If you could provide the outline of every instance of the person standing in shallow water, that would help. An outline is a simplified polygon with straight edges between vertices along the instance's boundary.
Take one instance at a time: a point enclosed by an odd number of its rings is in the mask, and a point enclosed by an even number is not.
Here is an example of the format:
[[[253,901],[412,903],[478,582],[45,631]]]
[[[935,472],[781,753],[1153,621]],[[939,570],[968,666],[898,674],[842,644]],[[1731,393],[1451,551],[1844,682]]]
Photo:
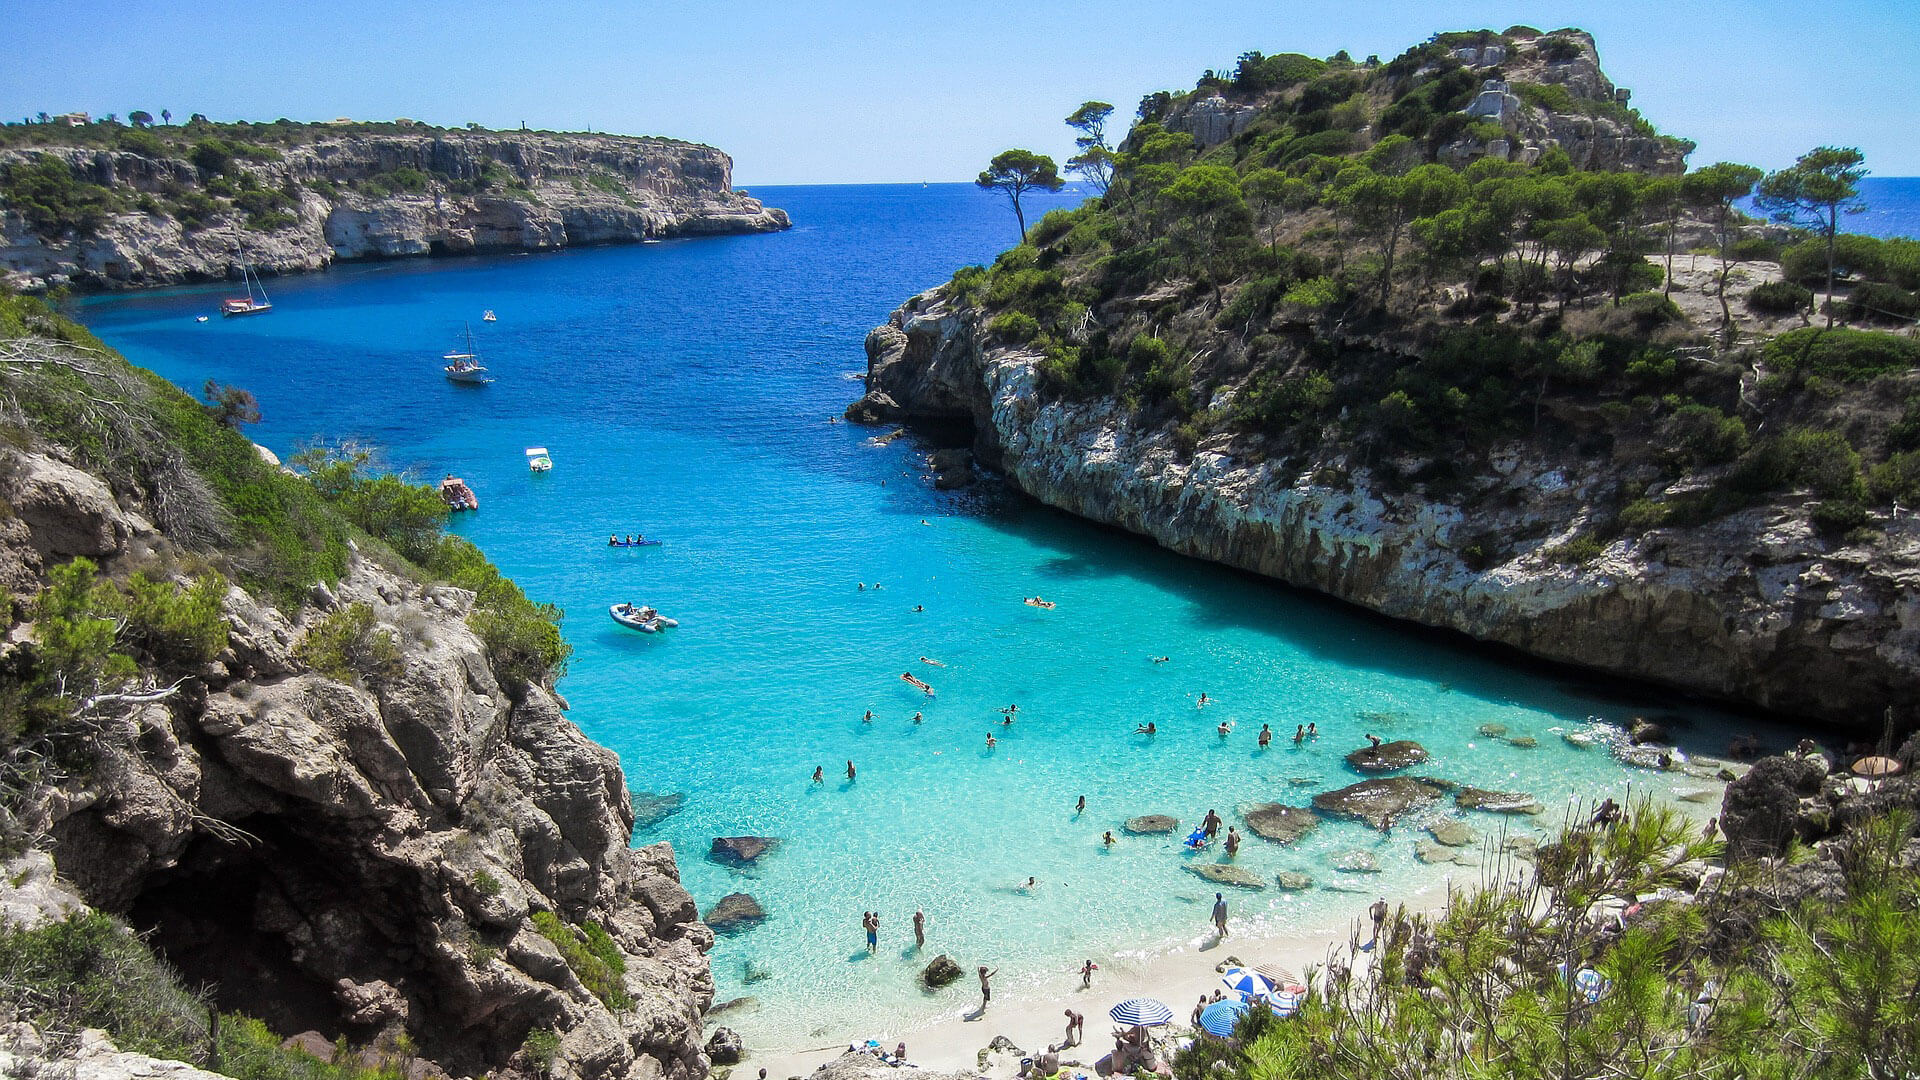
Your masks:
[[[1202,826],[1205,837],[1212,838],[1216,836],[1222,823],[1214,809],[1209,809],[1203,820]]]
[[[917,948],[925,948],[925,921],[924,910],[916,909],[912,922]]]
[[[879,917],[878,912],[869,912],[866,926],[867,946],[870,953],[877,951],[877,936]]]
[[[982,1000],[979,1011],[984,1014],[991,999],[991,992],[990,979],[997,974],[997,968],[991,971],[983,965],[978,967],[978,975],[982,996]]]
[[[856,770],[853,762],[849,760],[846,767],[846,777],[849,782],[856,780]]]
[[[1235,856],[1240,846],[1241,839],[1235,828],[1229,826],[1223,852],[1229,857]]]
[[[1272,739],[1272,733],[1269,725],[1263,722],[1258,738],[1258,747],[1265,750],[1270,744]]]
[[[1074,813],[1077,815],[1084,813],[1086,805],[1086,800],[1084,794],[1078,797]]]
[[[824,784],[824,771],[822,766],[816,766],[812,778],[813,784]]]
[[[1098,965],[1094,963],[1091,959],[1086,959],[1080,971],[1083,989],[1090,989],[1092,975],[1094,971],[1098,971]]]
[[[1212,910],[1212,920],[1219,937],[1223,939],[1228,935],[1227,922],[1228,915],[1227,906],[1223,894],[1216,892],[1216,901]]]

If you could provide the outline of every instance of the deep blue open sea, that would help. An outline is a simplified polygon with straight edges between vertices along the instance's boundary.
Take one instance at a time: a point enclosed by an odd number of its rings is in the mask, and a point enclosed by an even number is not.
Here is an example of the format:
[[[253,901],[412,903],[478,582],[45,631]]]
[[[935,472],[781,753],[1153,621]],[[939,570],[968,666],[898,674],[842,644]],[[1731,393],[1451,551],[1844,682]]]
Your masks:
[[[1865,208],[1859,213],[1842,218],[1842,231],[1882,237],[1901,237],[1920,238],[1920,177],[1870,177],[1859,182],[1860,201]],[[1748,212],[1758,214],[1751,206],[1751,200],[1744,200]]]
[[[1000,967],[1004,997],[1058,990],[1083,956],[1119,970],[1196,936],[1213,897],[1172,837],[1099,838],[1132,814],[1171,813],[1186,823],[1264,800],[1304,804],[1313,792],[1357,779],[1341,758],[1369,732],[1426,743],[1434,776],[1535,794],[1551,808],[1631,792],[1708,795],[1698,778],[1621,766],[1606,750],[1561,739],[1653,710],[1671,713],[1687,743],[1713,751],[1747,722],[1645,694],[1633,699],[1153,547],[1038,506],[990,481],[958,494],[932,491],[916,444],[872,445],[873,430],[827,422],[860,392],[864,337],[895,305],[1015,239],[1007,207],[969,185],[757,188],[797,222],[791,232],[527,255],[358,265],[269,283],[276,309],[264,317],[196,322],[226,289],[183,289],[88,299],[77,310],[108,343],[190,389],[211,378],[252,389],[266,416],[253,435],[284,456],[315,437],[372,443],[422,479],[464,475],[483,505],[455,523],[535,597],[561,604],[576,655],[562,689],[581,728],[619,753],[635,791],[684,797],[680,810],[635,838],[674,844],[687,885],[704,908],[733,890],[751,891],[771,913],[764,926],[720,942],[712,956],[722,999],[752,993],[761,1005],[728,1018],[756,1048],[793,1047],[894,1030],[968,1006],[971,990],[919,993],[909,917],[927,911],[931,950]],[[1292,850],[1249,838],[1238,862],[1264,875],[1303,868],[1330,888],[1235,895],[1235,931],[1246,938],[1344,925],[1379,891],[1409,899],[1477,878],[1478,870],[1418,863],[1419,820],[1385,833],[1329,822]],[[470,323],[497,383],[480,389],[449,385],[439,359]],[[778,836],[781,845],[750,872],[704,858],[715,835]],[[608,604],[650,602],[682,622],[665,635],[641,636],[611,622]],[[1336,873],[1332,860],[1357,849],[1379,860],[1379,875]],[[867,956],[859,923],[866,909],[882,913],[881,950]],[[608,550],[614,532],[661,537],[661,547]],[[1482,831],[1533,830],[1536,820],[1475,816]],[[1479,734],[1488,723],[1538,740],[1530,749]],[[549,448],[553,472],[530,475],[522,450]],[[1325,734],[1301,747],[1286,736],[1309,720]],[[1254,745],[1262,721],[1282,734],[1270,750]],[[900,681],[908,669],[936,689],[930,697]],[[1037,592],[1059,603],[1047,612],[1020,603]],[[996,709],[1015,702],[1019,720],[1002,729]]]

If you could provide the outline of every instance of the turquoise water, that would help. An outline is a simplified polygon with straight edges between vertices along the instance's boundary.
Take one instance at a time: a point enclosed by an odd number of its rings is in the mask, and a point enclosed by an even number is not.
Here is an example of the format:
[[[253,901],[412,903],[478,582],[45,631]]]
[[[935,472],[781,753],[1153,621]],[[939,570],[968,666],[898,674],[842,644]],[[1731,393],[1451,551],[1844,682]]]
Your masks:
[[[1172,838],[1126,837],[1109,851],[1098,840],[1132,814],[1169,813],[1186,822],[1261,800],[1296,803],[1357,778],[1340,759],[1367,732],[1422,740],[1435,754],[1426,772],[1488,787],[1532,791],[1552,808],[1635,790],[1701,790],[1698,779],[1620,766],[1602,747],[1578,749],[1555,734],[1656,709],[1684,716],[1687,740],[1714,749],[1740,721],[1671,703],[1614,701],[1587,686],[1198,562],[1039,507],[993,483],[937,494],[923,479],[923,449],[828,420],[859,392],[863,334],[903,298],[998,250],[1013,233],[1006,207],[968,186],[760,189],[799,223],[793,232],[526,256],[366,266],[269,283],[277,308],[262,318],[195,323],[220,290],[180,290],[86,301],[80,313],[110,344],[190,388],[212,378],[252,388],[266,416],[255,437],[283,454],[319,433],[373,443],[423,478],[461,473],[483,504],[457,523],[534,596],[563,605],[576,656],[562,688],[582,729],[620,754],[635,791],[684,795],[683,808],[636,838],[671,841],[702,909],[732,890],[751,891],[772,914],[760,928],[720,941],[712,956],[722,999],[751,993],[760,1006],[728,1017],[755,1047],[816,1045],[959,1011],[973,999],[965,985],[933,997],[912,989],[911,912],[928,912],[931,950],[999,967],[1007,995],[1063,988],[1083,955],[1120,967],[1195,936],[1213,899]],[[1238,861],[1268,877],[1286,867],[1350,889],[1231,896],[1240,931],[1283,933],[1344,924],[1379,891],[1406,898],[1477,878],[1478,870],[1418,864],[1412,825],[1388,835],[1330,822],[1291,851],[1249,837]],[[445,383],[437,359],[470,320],[498,382],[478,391]],[[704,858],[712,837],[739,833],[782,838],[756,869],[736,872]],[[678,631],[644,637],[613,625],[606,604],[649,602],[682,621]],[[1380,875],[1334,873],[1328,860],[1357,848],[1376,856]],[[864,910],[882,912],[880,952],[867,956],[859,923]],[[644,531],[664,546],[609,551],[607,534]],[[1528,750],[1476,734],[1488,722],[1540,741]],[[530,476],[521,450],[549,447],[555,470]],[[1309,720],[1325,734],[1300,748],[1287,735]],[[1281,734],[1271,750],[1254,746],[1261,721]],[[908,669],[936,688],[930,698],[899,680]],[[1478,814],[1482,831],[1532,826]],[[1022,605],[1035,592],[1059,603],[1051,612]],[[1019,721],[1001,729],[996,710],[1013,702]]]

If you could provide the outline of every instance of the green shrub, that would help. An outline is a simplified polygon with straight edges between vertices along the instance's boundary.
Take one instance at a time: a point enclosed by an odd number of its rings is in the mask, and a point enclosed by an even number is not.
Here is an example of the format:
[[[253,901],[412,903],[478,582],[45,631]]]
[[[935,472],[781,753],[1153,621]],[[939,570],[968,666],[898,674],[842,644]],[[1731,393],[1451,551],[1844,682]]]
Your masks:
[[[1920,451],[1909,450],[1894,454],[1869,472],[1867,479],[1868,491],[1876,503],[1883,505],[1900,503],[1907,507],[1920,508]]]
[[[1870,322],[1887,321],[1910,322],[1920,315],[1920,297],[1898,286],[1874,282],[1866,282],[1854,286],[1846,300],[1846,314],[1849,319]]]
[[[483,869],[475,873],[472,882],[473,888],[480,896],[490,899],[499,895],[503,889],[503,884],[497,877]]]
[[[559,1036],[550,1028],[536,1028],[529,1032],[520,1050],[531,1066],[541,1075],[549,1074],[557,1058],[560,1046]]]
[[[1751,310],[1765,314],[1779,315],[1794,314],[1810,310],[1813,306],[1815,298],[1812,290],[1790,281],[1765,282],[1753,288],[1747,295],[1746,304]]]
[[[1882,252],[1884,258],[1886,279],[1893,284],[1907,290],[1920,290],[1920,240],[1906,237],[1887,238],[1883,243]]]
[[[138,129],[127,129],[118,133],[115,144],[119,149],[150,158],[157,159],[165,158],[167,154],[166,147],[156,135],[149,131]]]
[[[1658,527],[1665,523],[1667,516],[1667,506],[1654,500],[1642,498],[1631,502],[1622,508],[1618,516],[1618,523],[1623,530],[1631,534],[1639,534]]]
[[[1283,377],[1270,371],[1263,371],[1250,380],[1235,401],[1235,418],[1242,424],[1271,432],[1276,432],[1321,415],[1334,399],[1335,386],[1327,374],[1317,371]]]
[[[103,913],[88,911],[28,931],[0,924],[0,983],[28,1019],[47,1032],[76,1032],[87,1027],[107,1030],[122,1050],[167,1058],[200,1058],[206,1043],[206,1010],[201,1000],[181,987],[178,979],[135,935]]]
[[[310,629],[294,650],[295,657],[312,669],[340,681],[353,681],[358,677],[380,678],[393,676],[400,664],[398,644],[392,631],[378,627],[371,607],[363,603],[355,603],[331,613]]]
[[[192,666],[209,662],[227,647],[229,631],[220,606],[229,586],[225,578],[217,573],[204,574],[184,591],[168,581],[153,580],[144,571],[133,574],[125,588],[128,635],[156,660],[169,665]]]
[[[1716,464],[1732,461],[1748,448],[1749,439],[1745,424],[1739,417],[1726,415],[1713,406],[1691,403],[1678,408],[1668,423],[1669,444],[1681,449],[1690,464]]]
[[[1840,278],[1855,277],[1870,279],[1879,278],[1886,270],[1885,255],[1882,242],[1877,238],[1860,234],[1840,233],[1834,239],[1834,261],[1836,273]],[[1789,246],[1780,254],[1783,278],[1811,286],[1824,286],[1827,269],[1826,240],[1816,237]]]
[[[1728,480],[1734,490],[1756,495],[1803,488],[1822,498],[1859,502],[1865,492],[1859,455],[1840,432],[1795,428],[1755,445],[1737,462]]]
[[[1631,314],[1643,332],[1668,324],[1685,322],[1685,316],[1673,301],[1657,292],[1636,292],[1623,297],[1619,306]],[[1638,265],[1652,266],[1643,262]]]
[[[1607,545],[1602,539],[1590,533],[1580,533],[1562,543],[1545,548],[1542,552],[1543,557],[1550,561],[1564,565],[1577,565],[1589,562],[1603,553]]]
[[[75,176],[65,161],[52,155],[39,155],[31,161],[8,166],[0,190],[6,204],[21,215],[42,235],[52,236],[69,231],[89,235],[119,207],[118,197],[109,188],[84,181]]]
[[[602,927],[590,921],[580,928],[569,925],[552,912],[534,912],[533,919],[536,930],[554,944],[584,986],[612,1010],[618,1012],[630,1010],[635,1004],[625,990],[622,980],[626,967],[625,957]]]
[[[1765,345],[1763,355],[1767,367],[1775,372],[1802,379],[1818,376],[1844,382],[1861,382],[1880,375],[1904,372],[1920,365],[1920,341],[1884,333],[1837,328],[1803,327],[1778,336]]]
[[[1809,513],[1810,521],[1816,528],[1829,533],[1844,533],[1863,526],[1868,518],[1867,509],[1861,502],[1853,499],[1825,499],[1816,504]]]
[[[985,266],[969,265],[956,270],[948,286],[948,294],[956,305],[963,306],[977,306],[984,297],[989,272]]]
[[[1032,316],[1020,311],[1006,311],[994,317],[988,324],[988,331],[1009,341],[1024,343],[1032,340],[1040,333],[1040,326],[1037,320]]]

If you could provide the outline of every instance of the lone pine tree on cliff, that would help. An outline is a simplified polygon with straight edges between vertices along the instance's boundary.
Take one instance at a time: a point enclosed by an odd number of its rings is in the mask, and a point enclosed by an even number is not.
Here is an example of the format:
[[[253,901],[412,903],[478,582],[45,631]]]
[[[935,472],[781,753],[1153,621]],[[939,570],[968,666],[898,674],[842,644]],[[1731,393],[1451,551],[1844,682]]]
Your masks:
[[[1864,155],[1856,148],[1819,147],[1800,157],[1793,167],[1770,174],[1759,182],[1755,203],[1778,221],[1812,229],[1826,241],[1826,304],[1828,329],[1834,325],[1833,292],[1836,275],[1835,247],[1840,215],[1860,212],[1866,207],[1859,201],[1857,183],[1867,175]]]
[[[1020,197],[1029,190],[1058,191],[1065,185],[1058,173],[1056,164],[1050,157],[1023,149],[1009,149],[995,156],[976,180],[977,186],[990,191],[1001,191],[1008,196],[1019,225],[1022,244],[1028,239]]]

